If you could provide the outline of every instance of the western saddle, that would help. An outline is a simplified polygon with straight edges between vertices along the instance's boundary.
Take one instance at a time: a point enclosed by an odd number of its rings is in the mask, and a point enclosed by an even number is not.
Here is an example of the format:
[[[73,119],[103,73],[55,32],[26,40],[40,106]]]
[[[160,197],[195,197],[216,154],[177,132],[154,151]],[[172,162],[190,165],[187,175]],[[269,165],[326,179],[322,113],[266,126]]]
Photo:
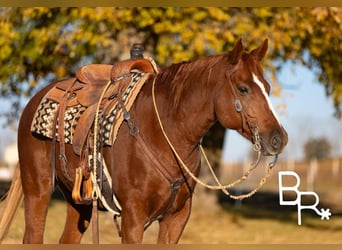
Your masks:
[[[49,91],[45,97],[56,101],[59,105],[54,119],[53,130],[53,142],[59,140],[59,157],[61,164],[62,170],[67,179],[72,180],[68,174],[67,161],[65,154],[65,143],[64,138],[66,117],[65,119],[65,112],[67,108],[77,105],[84,107],[82,112],[77,120],[76,128],[73,132],[72,145],[74,153],[81,157],[80,163],[76,171],[72,195],[75,202],[80,203],[89,203],[93,198],[93,184],[90,175],[89,156],[90,134],[95,133],[92,129],[99,106],[102,110],[111,105],[112,100],[117,99],[117,103],[123,91],[130,84],[131,72],[136,71],[146,73],[144,81],[151,75],[157,74],[158,70],[153,60],[146,59],[136,54],[134,58],[118,62],[113,65],[99,64],[92,64],[80,67],[77,71],[75,77],[73,78],[57,82],[55,86]],[[53,171],[54,174],[54,159],[52,159]]]
[[[61,97],[59,90],[66,92],[76,93],[77,101],[84,106],[89,107],[98,102],[101,95],[108,81],[112,81],[114,83],[119,80],[120,77],[129,73],[133,70],[137,70],[148,73],[156,73],[150,60],[144,59],[130,59],[128,60],[121,61],[113,65],[101,64],[91,64],[80,67],[76,73],[76,77],[68,80],[69,81],[62,81],[56,84],[57,91],[55,93],[51,92],[50,94]],[[118,84],[113,84],[111,90],[109,90],[105,97],[108,97],[118,91]],[[70,83],[70,82],[72,82],[72,87]]]

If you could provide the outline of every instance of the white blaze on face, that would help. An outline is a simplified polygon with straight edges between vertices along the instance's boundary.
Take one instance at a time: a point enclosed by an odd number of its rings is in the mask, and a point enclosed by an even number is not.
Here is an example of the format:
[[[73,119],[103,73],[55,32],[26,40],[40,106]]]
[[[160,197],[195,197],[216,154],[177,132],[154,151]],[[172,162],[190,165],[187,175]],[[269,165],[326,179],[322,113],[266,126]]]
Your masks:
[[[258,78],[254,73],[252,73],[254,82],[259,86],[266,100],[269,107],[269,108],[273,114],[275,118],[279,124],[280,126],[280,122],[274,110],[272,103],[270,101],[269,97],[267,93],[264,85]]]

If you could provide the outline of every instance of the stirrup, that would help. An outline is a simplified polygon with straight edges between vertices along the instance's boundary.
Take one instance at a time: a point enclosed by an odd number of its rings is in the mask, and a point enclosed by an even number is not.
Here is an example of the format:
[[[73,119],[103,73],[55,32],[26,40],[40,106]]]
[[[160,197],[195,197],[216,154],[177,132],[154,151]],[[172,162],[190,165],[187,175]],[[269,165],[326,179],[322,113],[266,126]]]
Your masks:
[[[83,180],[83,168],[79,167],[75,169],[75,181],[72,192],[72,198],[76,204],[87,204],[91,202],[92,200],[92,190],[93,188],[91,178],[86,179],[88,180]],[[83,189],[82,192],[83,195],[81,195],[81,189]],[[82,188],[82,183],[84,184]]]

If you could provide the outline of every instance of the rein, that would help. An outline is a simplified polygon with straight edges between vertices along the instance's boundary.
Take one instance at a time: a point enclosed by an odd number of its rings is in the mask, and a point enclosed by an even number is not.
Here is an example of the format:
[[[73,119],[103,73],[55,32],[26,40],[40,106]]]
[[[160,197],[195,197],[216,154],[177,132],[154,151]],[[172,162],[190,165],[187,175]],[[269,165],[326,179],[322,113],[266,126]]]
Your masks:
[[[217,185],[210,185],[205,183],[195,176],[187,166],[177,152],[166,133],[160,117],[156,102],[155,93],[155,84],[156,78],[154,78],[152,85],[152,97],[154,109],[163,135],[175,156],[187,173],[199,184],[209,189],[216,190],[221,190],[225,194],[231,198],[237,200],[241,200],[250,197],[254,194],[266,183],[267,179],[271,176],[272,170],[277,160],[277,154],[273,161],[268,164],[268,170],[266,174],[260,181],[258,186],[248,193],[239,195],[237,196],[230,193],[227,189],[233,187],[242,182],[246,180],[249,175],[258,165],[260,161],[261,157],[261,147],[259,134],[257,126],[253,123],[246,121],[253,135],[254,144],[253,149],[258,153],[258,157],[256,161],[252,164],[250,169],[245,172],[244,175],[237,180],[231,183],[226,185],[222,185],[215,173],[212,166],[209,161],[203,148],[201,144],[198,145],[209,169]],[[237,112],[241,114],[242,122],[242,127],[244,123],[244,116],[242,113],[242,105],[239,99],[236,98],[234,101],[234,105]],[[233,94],[235,95],[234,89]]]

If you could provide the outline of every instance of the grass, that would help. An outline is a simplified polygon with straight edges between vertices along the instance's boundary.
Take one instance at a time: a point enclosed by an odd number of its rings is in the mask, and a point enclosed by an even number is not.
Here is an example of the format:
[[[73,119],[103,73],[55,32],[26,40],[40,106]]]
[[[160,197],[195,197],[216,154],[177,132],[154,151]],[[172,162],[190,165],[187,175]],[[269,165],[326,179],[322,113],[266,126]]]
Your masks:
[[[242,202],[233,202],[214,191],[210,191],[198,186],[194,195],[192,214],[179,243],[184,244],[310,244],[342,244],[342,196],[339,191],[342,187],[342,172],[332,178],[329,165],[320,165],[320,170],[314,185],[314,190],[320,194],[320,208],[331,208],[333,215],[329,221],[323,219],[309,211],[302,214],[302,225],[298,227],[296,207],[279,206],[277,191],[277,175],[276,171],[264,187],[254,196]],[[63,229],[66,212],[64,201],[58,200],[51,200],[45,234],[45,243],[57,243]],[[107,244],[115,244],[120,242],[112,217],[109,213],[100,212],[100,243]],[[21,243],[24,231],[24,207],[20,206],[9,233],[3,243]],[[145,232],[144,243],[155,243],[159,225],[155,223]],[[301,191],[308,191],[305,180],[307,165],[298,163],[295,170],[303,179],[300,187]],[[87,244],[92,242],[90,227],[81,242]],[[286,169],[285,165],[279,164],[277,171]],[[252,178],[249,182],[252,186],[256,183]]]
[[[215,192],[211,191],[207,192],[199,188],[194,197],[194,204],[191,217],[182,237],[179,243],[184,244],[192,243],[201,244],[267,244],[271,243],[288,244],[342,244],[342,217],[338,216],[332,217],[330,221],[321,221],[319,217],[303,214],[303,226],[297,226],[297,218],[295,212],[286,212],[286,214],[280,215],[275,211],[271,212],[267,216],[256,207],[220,206],[216,201]],[[45,243],[57,243],[62,230],[65,217],[65,206],[63,201],[57,200],[52,200],[50,207],[47,222],[45,236]],[[117,235],[116,229],[109,213],[100,212],[100,243],[107,244],[111,244],[120,243],[120,239]],[[11,227],[8,235],[4,242],[9,244],[14,243],[21,243],[24,230],[24,222],[23,207],[21,206]],[[157,234],[158,226],[155,222],[145,233],[144,243],[155,243]],[[84,236],[82,243],[91,243],[91,227]]]

